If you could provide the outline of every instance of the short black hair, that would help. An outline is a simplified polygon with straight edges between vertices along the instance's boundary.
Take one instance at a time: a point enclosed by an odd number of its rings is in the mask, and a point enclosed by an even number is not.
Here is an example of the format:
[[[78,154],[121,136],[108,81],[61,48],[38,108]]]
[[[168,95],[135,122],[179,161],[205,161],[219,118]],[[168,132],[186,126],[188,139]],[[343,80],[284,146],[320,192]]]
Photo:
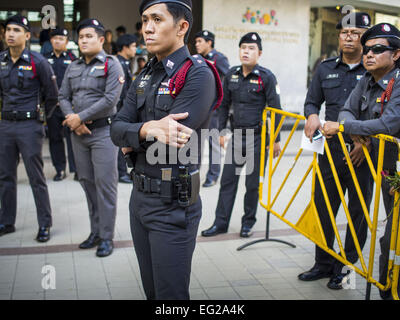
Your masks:
[[[186,45],[188,42],[189,35],[191,31],[193,24],[193,16],[191,11],[184,6],[183,6],[179,4],[173,3],[167,2],[169,3],[165,3],[167,7],[168,12],[172,15],[175,23],[177,23],[182,19],[186,20],[189,24],[189,28],[186,34],[185,33],[184,41]]]
[[[138,32],[141,28],[142,30],[142,22],[137,22],[135,26],[135,27]]]
[[[116,29],[117,33],[118,32],[126,33],[126,28],[125,27],[121,25],[122,26],[118,26]]]
[[[95,31],[99,38],[100,37],[105,37],[106,31],[103,29],[94,28]]]

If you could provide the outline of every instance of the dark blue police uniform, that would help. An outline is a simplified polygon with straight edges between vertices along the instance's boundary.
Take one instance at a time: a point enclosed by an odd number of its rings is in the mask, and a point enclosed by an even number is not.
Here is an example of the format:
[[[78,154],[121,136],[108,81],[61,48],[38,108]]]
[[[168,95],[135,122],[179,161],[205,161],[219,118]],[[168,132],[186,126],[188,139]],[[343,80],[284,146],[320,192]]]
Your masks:
[[[278,84],[275,76],[269,69],[256,65],[250,74],[244,77],[241,66],[232,67],[224,79],[224,96],[223,101],[219,109],[219,129],[224,130],[227,125],[230,110],[232,109],[232,115],[231,120],[234,133],[228,145],[228,150],[242,150],[242,155],[248,159],[254,159],[254,167],[253,171],[246,174],[246,192],[244,198],[244,214],[242,218],[242,228],[251,229],[255,223],[259,197],[258,193],[260,168],[262,112],[266,106],[278,109],[281,109],[279,90]],[[235,155],[230,163],[225,162],[221,179],[221,185],[214,224],[220,231],[227,231],[229,224],[237,191],[238,184],[240,176],[237,171],[244,166],[244,163],[238,163]],[[254,143],[250,147],[248,143],[245,135],[247,129],[254,130]],[[242,137],[236,138],[235,129],[241,129]],[[278,126],[280,116],[277,116],[277,124]],[[247,151],[252,152],[253,155],[246,154]],[[276,142],[280,141],[278,137]]]
[[[0,53],[0,93],[2,101],[0,128],[0,198],[1,202],[0,215],[0,225],[13,226],[16,220],[17,200],[17,167],[21,153],[33,193],[37,212],[38,223],[40,228],[49,228],[52,224],[50,201],[46,181],[43,170],[42,148],[45,136],[43,123],[39,121],[40,115],[39,104],[44,94],[44,105],[46,113],[51,113],[57,103],[58,92],[54,74],[47,60],[39,54],[25,49],[19,58],[14,64],[8,50]]]
[[[206,175],[206,181],[203,186],[207,187],[215,184],[219,177],[221,169],[221,152],[219,142],[218,140],[214,139],[210,135],[209,140],[209,167],[208,171]],[[211,62],[216,68],[222,82],[225,76],[229,70],[229,62],[226,56],[220,52],[213,48],[204,58]],[[212,32],[205,30],[198,32],[195,36],[195,38],[203,37],[206,41],[211,40],[214,44],[215,36]],[[214,111],[212,115],[209,126],[209,130],[218,129],[219,127],[219,122],[218,111]]]
[[[67,143],[69,170],[73,174],[76,170],[71,141],[71,133],[68,127],[63,127],[62,123],[65,119],[64,115],[58,105],[49,119],[47,119],[47,123],[49,132],[49,146],[52,162],[57,172],[57,176],[61,177],[64,173],[66,169],[66,158],[64,140],[64,136],[65,136]],[[52,52],[45,55],[49,63],[50,63],[57,78],[57,82],[58,88],[60,88],[67,68],[76,57],[69,51],[62,53],[58,58],[53,50]]]
[[[324,101],[326,105],[325,121],[337,121],[340,110],[344,105],[350,94],[366,71],[362,62],[352,68],[342,61],[341,56],[324,60],[318,67],[310,85],[304,105],[304,113],[307,119],[311,114],[319,114]],[[365,245],[367,234],[367,223],[349,170],[337,136],[327,140],[343,191],[348,190],[349,201],[348,206],[361,248]],[[334,215],[336,216],[341,203],[330,165],[326,153],[319,156],[319,164]],[[332,249],[335,237],[328,211],[322,192],[319,180],[316,180],[315,201],[328,246]],[[354,168],[368,209],[372,198],[372,179],[367,162],[365,161],[358,167]],[[323,250],[316,246],[316,253],[315,257],[316,263],[321,271],[329,273],[340,274],[343,265]],[[351,262],[355,262],[359,259],[349,228],[347,228],[345,246],[346,257]],[[344,138],[349,151],[354,147],[352,140],[346,134]]]
[[[200,56],[191,57],[188,48],[184,46],[161,61],[153,58],[136,79],[130,88],[122,108],[111,125],[111,136],[114,143],[121,147],[132,147],[135,160],[134,183],[130,204],[131,228],[134,245],[139,263],[144,290],[148,299],[188,299],[191,263],[202,207],[200,198],[189,206],[183,206],[178,201],[179,192],[177,184],[181,163],[177,163],[173,160],[178,158],[178,149],[167,147],[165,158],[167,163],[149,163],[146,156],[156,143],[139,141],[139,133],[143,123],[153,120],[159,120],[170,114],[189,112],[189,117],[179,122],[194,130],[199,138],[202,129],[207,129],[216,93],[215,78],[204,60]],[[171,98],[168,81],[175,76],[189,58],[194,63],[187,73],[184,87],[175,99]],[[192,173],[198,170],[200,161],[199,153],[200,147],[198,142],[193,140],[193,148],[197,149],[195,158],[186,165],[188,172]],[[160,153],[163,146],[159,143]]]

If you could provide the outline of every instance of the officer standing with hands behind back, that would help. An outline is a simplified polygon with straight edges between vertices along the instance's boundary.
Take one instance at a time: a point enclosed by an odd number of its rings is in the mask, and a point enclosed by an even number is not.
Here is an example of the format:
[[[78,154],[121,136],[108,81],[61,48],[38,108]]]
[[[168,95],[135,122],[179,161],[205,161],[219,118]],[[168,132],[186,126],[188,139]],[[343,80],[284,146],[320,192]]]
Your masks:
[[[147,299],[189,299],[189,288],[192,257],[195,246],[198,227],[203,206],[199,197],[200,130],[207,129],[213,107],[216,106],[217,88],[220,83],[217,71],[199,56],[191,57],[186,44],[193,21],[191,0],[142,0],[140,8],[143,24],[143,32],[148,51],[155,56],[147,65],[135,80],[128,93],[123,106],[112,124],[111,133],[114,143],[130,152],[134,167],[133,175],[134,183],[130,203],[131,230],[135,249],[139,264],[143,286]],[[186,154],[183,149],[187,144],[196,150],[189,161],[185,164],[181,162],[181,156]],[[165,154],[165,160],[153,161],[155,151]],[[223,95],[220,89],[219,101]]]
[[[214,48],[215,42],[215,35],[211,32],[207,30],[199,31],[195,36],[195,45],[197,53],[214,64],[219,74],[222,83],[224,77],[229,70],[229,63],[227,57],[220,52],[219,52]],[[203,187],[210,187],[216,184],[220,174],[221,163],[221,155],[219,141],[209,136],[209,167]],[[219,128],[219,121],[218,112],[216,109],[212,115],[209,127],[210,130]]]
[[[131,59],[135,58],[137,45],[136,46],[137,38],[135,35],[127,34],[122,34],[118,39],[116,43],[118,53],[117,57],[123,69],[125,77],[125,81],[117,107],[117,112],[121,109],[128,90],[132,83],[133,76],[131,72],[130,67]],[[119,150],[118,155],[118,168],[119,182],[124,183],[133,183],[129,176],[127,172],[127,165],[123,154],[121,150]]]
[[[246,238],[252,235],[251,230],[255,223],[259,197],[259,183],[261,144],[262,113],[266,105],[281,110],[280,99],[280,90],[275,75],[269,70],[257,64],[262,54],[262,41],[258,33],[253,32],[243,35],[239,43],[239,54],[242,65],[231,68],[225,77],[223,89],[224,95],[222,103],[219,109],[219,131],[226,129],[231,106],[233,110],[232,125],[233,135],[229,142],[228,147],[235,155],[245,153],[246,161],[246,192],[244,198],[244,213],[240,232],[240,236]],[[242,170],[244,163],[239,163],[235,156],[230,162],[225,161],[222,176],[214,223],[209,229],[202,231],[202,236],[209,237],[222,233],[227,233],[236,196],[240,176],[237,170]],[[280,154],[279,134],[274,144],[274,158]],[[249,145],[247,134],[248,130],[254,133],[254,139]],[[279,125],[280,115],[277,115],[275,129]],[[221,146],[225,145],[225,137],[221,135]]]
[[[366,71],[362,62],[362,49],[360,38],[370,25],[370,16],[366,13],[359,12],[354,14],[354,24],[347,23],[344,18],[338,23],[340,56],[323,61],[318,67],[309,88],[304,107],[304,113],[307,120],[305,127],[305,134],[311,141],[316,130],[322,131],[319,115],[321,106],[325,100],[326,105],[325,120],[330,121],[336,121],[340,111],[349,96]],[[341,146],[337,136],[327,140],[343,191],[347,190],[349,199],[348,206],[361,249],[365,243],[367,235],[367,224],[357,192]],[[301,281],[314,281],[324,278],[330,278],[327,286],[332,290],[342,289],[342,281],[344,276],[342,272],[343,264],[336,260],[323,250],[316,246],[314,266],[309,270],[297,276]],[[372,198],[372,177],[360,143],[353,143],[349,136],[344,136],[355,170],[366,205],[368,209]],[[341,202],[333,174],[326,153],[319,156],[319,164],[334,216],[338,213]],[[315,187],[315,202],[328,246],[333,249],[335,237],[328,210],[318,178]],[[348,260],[355,263],[358,259],[358,255],[349,228],[347,228],[344,252]]]
[[[26,17],[20,15],[16,15],[9,18],[6,22],[6,41],[9,48],[0,54],[0,94],[2,102],[1,109],[0,136],[0,236],[15,231],[15,226],[17,206],[17,167],[21,153],[33,193],[36,206],[39,229],[36,240],[43,243],[50,239],[50,228],[52,224],[51,208],[46,180],[43,171],[42,149],[45,135],[43,126],[44,116],[40,105],[43,93],[45,113],[50,116],[56,106],[58,90],[54,74],[51,67],[45,58],[39,54],[26,49],[26,43],[30,38],[30,24]]]
[[[75,164],[71,141],[71,133],[69,128],[64,128],[62,124],[65,119],[63,114],[58,104],[51,117],[47,121],[49,136],[49,146],[52,162],[56,170],[56,174],[53,179],[55,181],[60,181],[66,178],[66,160],[64,140],[64,135],[65,135],[67,142],[69,169],[71,173],[75,173],[75,180],[77,180]],[[61,28],[57,28],[50,31],[50,40],[53,50],[45,56],[52,67],[57,79],[58,88],[60,88],[67,68],[76,57],[71,52],[67,51],[68,37],[68,30]]]
[[[72,140],[78,177],[86,195],[90,217],[91,231],[87,240],[80,244],[80,249],[89,249],[98,245],[96,253],[97,257],[107,257],[113,252],[113,242],[117,205],[117,189],[118,185],[117,156],[118,150],[110,139],[110,127],[111,121],[117,110],[116,108],[125,79],[121,65],[115,57],[105,54],[102,47],[104,42],[105,31],[103,26],[97,19],[85,19],[78,24],[77,31],[79,37],[78,44],[83,57],[72,62],[66,72],[60,91],[60,106],[67,119],[63,122],[73,131]]]

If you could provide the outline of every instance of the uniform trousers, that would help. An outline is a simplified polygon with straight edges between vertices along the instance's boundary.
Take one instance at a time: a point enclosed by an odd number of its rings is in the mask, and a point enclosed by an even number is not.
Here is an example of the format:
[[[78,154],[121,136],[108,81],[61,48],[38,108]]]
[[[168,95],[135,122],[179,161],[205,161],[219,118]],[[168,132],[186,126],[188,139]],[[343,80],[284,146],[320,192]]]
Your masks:
[[[234,150],[241,147],[241,156],[246,157],[247,166],[253,167],[253,170],[246,170],[246,182],[245,180],[246,191],[244,197],[244,214],[242,218],[242,227],[252,228],[256,221],[256,214],[259,198],[259,189],[260,164],[261,134],[254,134],[254,143],[248,144],[243,132],[242,145],[236,146],[235,133],[232,137],[228,144],[227,150],[233,150],[233,154],[232,159],[226,158],[221,179],[221,183],[216,211],[216,215],[214,223],[218,228],[227,230],[229,225],[237,192],[240,175],[240,171],[244,166],[245,163],[240,163],[237,158]],[[247,159],[253,161],[252,165]],[[268,154],[266,152],[266,160]],[[266,165],[267,160],[264,161]],[[252,153],[251,157],[248,156]]]
[[[66,156],[65,151],[64,136],[65,136],[67,143],[69,169],[71,173],[75,172],[75,163],[72,149],[71,140],[71,133],[68,127],[63,127],[62,123],[65,119],[59,107],[57,107],[51,117],[47,121],[49,137],[49,146],[52,162],[57,172],[66,171]]]
[[[143,194],[134,187],[131,195],[130,206],[130,216],[131,230],[134,246],[138,261],[144,290],[148,300],[190,300],[189,289],[192,258],[195,247],[198,228],[201,215],[202,206],[200,197],[195,204],[185,208],[180,207],[175,200],[172,204],[165,204],[158,195]]]
[[[221,169],[221,148],[218,140],[209,137],[209,168],[206,177],[207,180],[216,181],[219,177]],[[212,114],[210,121],[209,128],[210,130],[214,129],[218,129],[218,125],[219,121],[218,113],[215,109]]]
[[[343,160],[344,155],[342,150],[337,146],[329,143],[332,156],[344,195],[348,190],[348,207],[361,249],[363,248],[367,237],[368,226],[362,208],[353,180],[345,160]],[[334,216],[337,215],[341,202],[337,188],[329,162],[326,153],[319,156],[319,164],[325,186]],[[327,243],[329,248],[333,248],[335,237],[334,232],[323,193],[318,179],[316,179],[315,194],[315,203],[320,219]],[[359,168],[355,167],[356,174],[368,211],[372,198],[373,180],[366,160],[365,159]],[[336,274],[340,273],[344,265],[336,260],[330,255],[316,245],[316,251],[315,260],[320,269],[329,272]],[[349,227],[347,225],[344,249],[348,261],[355,263],[358,259],[358,255],[356,249]]]
[[[91,233],[97,235],[104,240],[113,240],[117,207],[117,187],[118,183],[117,160],[118,149],[112,142],[110,136],[110,128],[108,125],[104,127],[93,129],[91,135],[87,135],[79,136],[73,133],[72,138],[73,151],[75,156],[77,173],[80,182],[86,195],[88,205],[91,228]]]
[[[9,225],[14,225],[16,220],[17,206],[17,168],[21,154],[32,190],[35,202],[39,227],[52,227],[51,209],[48,190],[45,177],[43,171],[42,149],[45,135],[43,124],[36,120],[12,121],[2,120],[0,123],[0,195],[1,202],[0,213],[0,224]]]

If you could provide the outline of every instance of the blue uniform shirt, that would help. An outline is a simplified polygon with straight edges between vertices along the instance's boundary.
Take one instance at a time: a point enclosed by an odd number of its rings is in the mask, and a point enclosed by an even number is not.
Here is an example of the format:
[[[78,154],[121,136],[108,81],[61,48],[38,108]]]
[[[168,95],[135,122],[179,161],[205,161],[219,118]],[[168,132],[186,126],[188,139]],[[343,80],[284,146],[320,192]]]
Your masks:
[[[280,96],[280,90],[275,76],[271,71],[258,65],[256,65],[250,74],[244,77],[241,66],[234,67],[229,71],[224,80],[223,87],[224,95],[222,103],[218,110],[219,114],[219,130],[225,129],[227,124],[230,109],[232,104],[233,114],[233,129],[238,128],[260,128],[262,123],[262,114],[265,107],[267,106],[272,108],[281,109]],[[281,116],[277,115],[276,122],[276,127],[278,126],[280,117]],[[280,141],[278,136],[277,141]]]
[[[132,75],[130,68],[130,61],[126,59],[120,55],[116,55],[121,65],[124,72],[125,77],[125,81],[121,94],[119,102],[117,106],[118,111],[122,106],[123,102],[125,98],[128,90],[132,83],[133,76]]]
[[[204,57],[206,59],[213,63],[217,70],[219,74],[221,81],[223,81],[223,79],[228,72],[229,70],[229,62],[226,56],[220,52],[218,52],[218,51],[214,49]]]
[[[24,49],[19,59],[14,64],[8,50],[0,53],[0,95],[2,98],[2,111],[18,111],[27,112],[38,111],[37,109],[39,102],[43,97],[46,113],[49,113],[56,106],[58,98],[58,90],[53,71],[49,63],[41,54]]]
[[[309,87],[304,107],[304,114],[307,119],[310,114],[319,114],[323,102],[326,102],[325,121],[337,121],[340,110],[341,110],[350,94],[366,71],[361,63],[356,66],[352,69],[346,64],[343,62],[341,57],[326,59],[319,65]]]
[[[73,62],[76,58],[74,54],[68,51],[67,52],[63,52],[58,58],[54,52],[54,51],[51,52],[46,54],[45,56],[52,67],[55,74],[57,78],[57,82],[58,88],[60,88],[66,71],[68,67],[71,64],[72,60]]]

